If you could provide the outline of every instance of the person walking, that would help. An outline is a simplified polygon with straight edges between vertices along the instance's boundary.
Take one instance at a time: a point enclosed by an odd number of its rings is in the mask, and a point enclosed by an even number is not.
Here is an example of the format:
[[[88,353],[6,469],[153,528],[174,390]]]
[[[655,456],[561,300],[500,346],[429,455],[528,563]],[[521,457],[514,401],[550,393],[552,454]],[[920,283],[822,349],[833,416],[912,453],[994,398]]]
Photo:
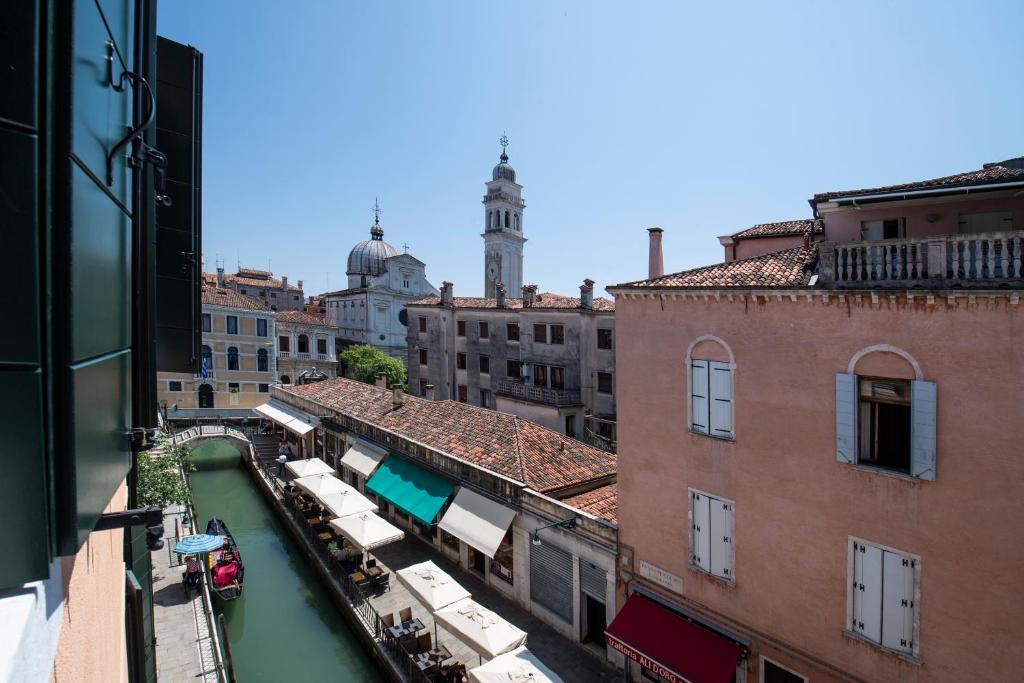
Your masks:
[[[289,448],[285,442],[281,442],[279,449],[279,455],[277,459],[278,467],[278,475],[283,476],[285,465],[288,461]]]

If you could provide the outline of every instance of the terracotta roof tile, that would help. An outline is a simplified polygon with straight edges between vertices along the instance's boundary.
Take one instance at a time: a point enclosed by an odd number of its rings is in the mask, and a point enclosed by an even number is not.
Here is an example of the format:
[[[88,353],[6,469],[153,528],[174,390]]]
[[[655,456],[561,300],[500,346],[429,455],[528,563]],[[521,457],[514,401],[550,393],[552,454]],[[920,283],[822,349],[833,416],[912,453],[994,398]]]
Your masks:
[[[286,311],[281,311],[277,312],[276,317],[277,322],[291,323],[308,325],[327,326],[331,326],[324,318],[313,315],[305,311],[291,310]]]
[[[617,285],[622,288],[690,288],[705,289],[728,288],[790,288],[807,286],[817,260],[817,251],[814,245],[810,247],[799,247],[770,253],[751,258],[727,262],[667,275],[653,279]]]
[[[578,309],[580,305],[580,299],[549,292],[538,293],[532,306],[524,307],[522,298],[505,298],[505,309],[538,309],[557,310]],[[480,309],[497,309],[497,302],[495,298],[474,297],[454,297],[455,308]],[[615,302],[603,297],[594,297],[591,310],[611,312],[615,310]],[[411,302],[407,305],[440,305],[440,296],[431,296]]]
[[[262,301],[255,298],[241,294],[235,291],[230,289],[207,286],[202,287],[202,304],[213,305],[257,311],[271,311]]]
[[[819,219],[802,219],[756,225],[731,235],[735,239],[742,239],[789,236],[799,236],[809,232],[813,234],[820,234],[824,233],[823,221]]]
[[[288,388],[284,391],[445,452],[520,482],[535,490],[547,493],[612,476],[616,473],[616,456],[512,415],[453,401],[430,401],[407,395],[402,406],[394,409],[391,390],[342,378]]]
[[[581,494],[562,499],[564,503],[617,525],[617,484],[609,484]]]
[[[236,274],[224,276],[226,281],[250,287],[265,288],[282,288],[282,281],[278,279],[269,277],[265,278],[261,277],[257,278],[241,276]],[[298,287],[290,283],[287,286],[289,291],[300,291]]]
[[[1021,157],[994,164],[986,164],[982,169],[931,179],[887,186],[854,190],[835,191],[815,194],[813,200],[822,201],[866,194],[883,194],[924,189],[964,186],[1004,182],[1024,181],[1024,164]]]

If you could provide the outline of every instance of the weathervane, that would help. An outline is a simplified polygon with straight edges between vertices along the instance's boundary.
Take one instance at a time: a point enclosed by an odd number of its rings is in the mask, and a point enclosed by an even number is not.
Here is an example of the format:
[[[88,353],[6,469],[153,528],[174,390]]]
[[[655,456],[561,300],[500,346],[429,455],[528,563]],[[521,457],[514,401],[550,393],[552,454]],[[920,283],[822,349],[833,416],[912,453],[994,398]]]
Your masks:
[[[505,154],[509,141],[507,136],[504,131],[499,141],[503,149],[503,155]]]

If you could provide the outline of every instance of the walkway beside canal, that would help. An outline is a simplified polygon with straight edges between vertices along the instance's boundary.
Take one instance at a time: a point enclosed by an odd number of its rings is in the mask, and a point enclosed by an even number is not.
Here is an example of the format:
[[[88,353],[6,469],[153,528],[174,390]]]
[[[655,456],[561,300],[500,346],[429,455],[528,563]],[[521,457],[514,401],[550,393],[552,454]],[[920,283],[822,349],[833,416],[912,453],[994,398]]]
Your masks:
[[[368,635],[396,669],[405,674],[403,680],[416,679],[399,647],[388,647],[392,642],[382,636],[376,616],[396,612],[405,607],[411,607],[413,616],[420,619],[433,637],[435,630],[433,615],[396,579],[396,571],[416,563],[431,560],[458,580],[472,595],[475,600],[528,633],[527,647],[568,683],[618,679],[615,671],[598,657],[564,636],[482,581],[466,572],[429,546],[408,535],[403,541],[370,551],[380,567],[391,574],[390,590],[378,595],[371,594],[360,600],[361,594],[342,577],[328,569],[324,552],[296,522],[280,491],[290,475],[278,476],[273,443],[259,444],[256,449],[260,467],[253,473],[265,482],[265,491],[272,491],[279,508],[310,550],[310,554],[321,567],[320,575],[330,578],[333,588],[357,614]],[[479,656],[460,640],[442,628],[436,627],[437,640],[451,651],[454,658],[472,668],[479,664]]]
[[[157,674],[160,683],[217,683],[218,677],[208,625],[200,591],[193,590],[186,594],[182,581],[183,565],[179,565],[171,550],[175,543],[175,522],[183,519],[182,508],[176,506],[165,508],[164,521],[165,533],[164,548],[151,553],[153,584]],[[191,524],[182,524],[180,531],[182,537],[193,534]]]

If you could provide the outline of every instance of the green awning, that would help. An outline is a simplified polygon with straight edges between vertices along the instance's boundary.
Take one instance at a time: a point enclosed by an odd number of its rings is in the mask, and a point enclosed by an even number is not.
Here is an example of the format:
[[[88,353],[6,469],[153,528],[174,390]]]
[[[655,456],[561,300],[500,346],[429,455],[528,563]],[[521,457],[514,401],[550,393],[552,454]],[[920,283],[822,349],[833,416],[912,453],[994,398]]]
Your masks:
[[[367,481],[365,487],[367,491],[383,498],[425,525],[432,524],[439,511],[453,491],[454,484],[407,461],[394,457],[387,457]]]

